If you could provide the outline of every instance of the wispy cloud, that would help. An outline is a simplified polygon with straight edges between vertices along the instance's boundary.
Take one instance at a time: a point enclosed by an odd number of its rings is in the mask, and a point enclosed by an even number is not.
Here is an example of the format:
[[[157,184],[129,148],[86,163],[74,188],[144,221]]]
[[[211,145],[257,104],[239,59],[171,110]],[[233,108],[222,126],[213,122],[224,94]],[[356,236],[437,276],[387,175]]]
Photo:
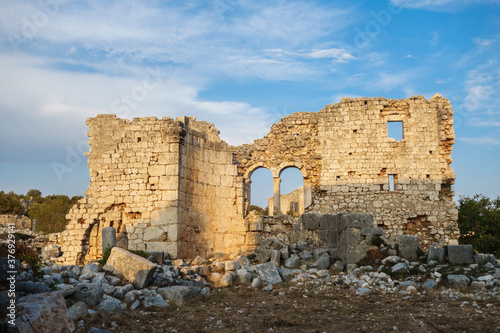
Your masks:
[[[486,145],[496,146],[500,146],[500,139],[492,137],[482,137],[480,138],[458,138],[459,141],[463,141],[467,143],[473,144]]]
[[[345,49],[336,48],[332,48],[330,49],[318,50],[314,50],[306,55],[310,56],[308,57],[315,58],[327,58],[331,59],[336,62],[342,63],[346,63],[352,60],[353,60],[357,59],[350,53]]]
[[[392,4],[399,7],[415,9],[423,9],[427,10],[436,11],[451,12],[464,9],[469,5],[476,4],[484,4],[488,5],[493,4],[500,4],[500,0],[390,0]]]

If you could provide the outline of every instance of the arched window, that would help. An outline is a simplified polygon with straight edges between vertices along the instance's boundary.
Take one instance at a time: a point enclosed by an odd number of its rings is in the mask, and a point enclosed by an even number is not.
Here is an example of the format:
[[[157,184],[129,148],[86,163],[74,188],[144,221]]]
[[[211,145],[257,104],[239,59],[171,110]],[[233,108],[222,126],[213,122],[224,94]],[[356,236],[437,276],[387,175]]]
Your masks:
[[[298,216],[304,212],[305,193],[304,188],[304,181],[302,171],[295,166],[290,166],[281,170],[280,176],[281,180],[280,187],[280,207],[282,214],[292,215],[293,216]]]

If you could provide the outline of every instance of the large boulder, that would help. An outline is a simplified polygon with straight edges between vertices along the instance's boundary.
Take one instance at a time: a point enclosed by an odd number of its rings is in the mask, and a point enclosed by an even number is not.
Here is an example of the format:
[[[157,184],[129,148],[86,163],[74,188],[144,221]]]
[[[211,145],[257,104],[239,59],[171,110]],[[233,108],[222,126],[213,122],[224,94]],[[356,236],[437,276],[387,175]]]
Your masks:
[[[157,293],[161,295],[164,300],[168,300],[169,302],[179,306],[187,302],[191,302],[201,297],[201,288],[197,287],[189,286],[180,286],[179,285],[175,286],[168,287],[162,288],[158,288]]]
[[[298,268],[300,267],[301,263],[300,257],[295,254],[292,254],[290,257],[285,260],[284,265],[287,268],[293,269]]]
[[[257,265],[256,267],[257,273],[258,273],[260,278],[264,283],[268,284],[272,284],[281,283],[283,282],[280,275],[278,270],[275,265],[274,262],[268,262],[266,263]]]
[[[470,279],[467,276],[463,275],[453,275],[451,274],[447,276],[447,279],[450,284],[450,285],[460,287],[466,287],[470,283]]]
[[[29,333],[34,332],[56,332],[69,333],[74,331],[74,325],[64,299],[62,293],[58,291],[44,293],[32,294],[21,298],[17,304],[18,312],[24,314],[17,316],[14,327],[9,327],[9,332]]]
[[[93,263],[89,263],[85,265],[81,271],[81,275],[85,275],[90,279],[92,279],[97,273],[100,269],[100,268],[97,264]]]
[[[119,275],[130,281],[137,289],[142,289],[147,287],[153,275],[157,265],[140,256],[134,254],[126,250],[116,247],[111,250],[110,256],[104,268],[106,271],[110,271],[115,275]]]

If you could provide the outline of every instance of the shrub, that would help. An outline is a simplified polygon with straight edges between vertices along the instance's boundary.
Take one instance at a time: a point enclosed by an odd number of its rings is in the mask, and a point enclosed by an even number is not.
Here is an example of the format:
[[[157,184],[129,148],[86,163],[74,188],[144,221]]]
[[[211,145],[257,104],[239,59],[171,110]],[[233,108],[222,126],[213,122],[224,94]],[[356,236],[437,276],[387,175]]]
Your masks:
[[[15,258],[22,262],[26,262],[32,267],[35,278],[40,279],[43,277],[43,272],[42,270],[43,264],[39,255],[36,251],[25,244],[21,242],[16,242],[15,251]],[[0,244],[0,257],[7,257],[9,253],[8,252],[8,248],[7,244]]]

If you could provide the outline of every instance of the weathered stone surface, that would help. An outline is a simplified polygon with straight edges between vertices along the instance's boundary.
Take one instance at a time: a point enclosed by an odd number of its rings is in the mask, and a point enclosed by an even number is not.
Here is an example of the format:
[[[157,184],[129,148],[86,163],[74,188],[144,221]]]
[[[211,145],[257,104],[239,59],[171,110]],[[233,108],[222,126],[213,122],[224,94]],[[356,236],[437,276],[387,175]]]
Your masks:
[[[278,250],[271,250],[271,262],[273,262],[277,268],[281,266],[281,252]]]
[[[438,285],[438,284],[435,280],[431,279],[427,279],[422,285],[422,289],[423,288],[427,290],[433,290],[437,289]]]
[[[112,248],[116,246],[117,245],[116,228],[112,227],[104,227],[102,230],[102,249],[104,250],[108,248]]]
[[[435,261],[439,263],[439,264],[443,264],[445,261],[445,249],[431,246],[428,248],[427,255],[427,262],[428,266],[431,261]]]
[[[105,269],[113,272],[113,274],[122,276],[133,284],[138,290],[147,287],[152,277],[157,266],[144,258],[129,252],[129,251],[116,247],[112,249],[111,254],[105,266]]]
[[[398,246],[399,256],[406,258],[410,260],[417,260],[417,252],[419,245],[419,241],[417,236],[403,235],[398,237]]]
[[[72,320],[75,321],[82,319],[83,319],[87,316],[88,312],[88,306],[85,302],[79,301],[78,301],[68,309],[68,311]]]
[[[372,235],[373,236],[382,236],[383,234],[383,228],[377,227],[366,227],[361,230],[361,234],[364,236]]]
[[[84,282],[79,284],[75,288],[74,299],[78,301],[82,301],[86,303],[86,304],[90,306],[94,306],[100,303],[103,299],[104,291],[102,287],[98,285]]]
[[[100,268],[97,264],[91,263],[89,263],[85,265],[81,271],[81,275],[86,275],[91,279],[98,271],[99,273]]]
[[[17,291],[22,291],[28,293],[44,293],[49,292],[49,287],[45,284],[41,282],[25,281],[20,281],[16,283],[17,289]]]
[[[219,282],[220,286],[223,287],[229,287],[233,285],[234,279],[234,273],[228,272],[226,272],[222,277]]]
[[[98,305],[97,310],[102,314],[108,316],[115,316],[119,315],[123,312],[123,308],[121,302],[114,298],[110,297],[105,299]]]
[[[400,263],[396,263],[391,269],[392,273],[395,273],[408,271],[408,266],[403,262],[398,262]]]
[[[295,254],[292,254],[289,258],[285,260],[284,265],[287,269],[288,268],[292,269],[300,267],[301,261],[299,257]]]
[[[272,284],[281,283],[283,282],[280,275],[278,270],[273,262],[269,262],[262,264],[256,265],[256,269],[259,276],[262,281],[263,282],[267,284]]]
[[[353,246],[349,246],[347,249],[346,260],[347,264],[355,264],[357,263],[366,256],[367,251],[370,249],[370,245],[355,245]]]
[[[61,251],[59,246],[55,244],[51,244],[43,247],[41,252],[42,256],[54,257],[58,257],[61,255]]]
[[[200,256],[198,256],[192,261],[191,265],[204,265],[206,264],[206,260]]]
[[[457,265],[466,264],[471,264],[474,262],[473,255],[473,250],[472,245],[449,245],[447,248],[448,259],[451,264],[459,264]]]
[[[319,229],[321,217],[322,217],[321,214],[313,213],[308,213],[300,215],[300,220],[299,220],[303,225],[306,230],[314,230]]]
[[[448,282],[453,286],[464,287],[468,286],[469,282],[470,284],[470,280],[467,276],[463,275],[459,275],[449,274],[447,277]]]
[[[157,294],[156,295],[148,296],[144,298],[143,302],[143,306],[146,308],[164,308],[169,306],[169,302],[165,300],[164,299],[161,295]]]
[[[243,285],[250,285],[252,281],[252,274],[245,269],[238,269],[236,273],[236,274],[238,278],[238,282]]]
[[[330,265],[330,256],[326,252],[322,254],[312,266],[313,267],[319,269],[328,269]]]
[[[225,270],[228,271],[235,271],[239,269],[240,268],[240,264],[238,260],[233,260],[235,261],[226,261],[225,264]]]
[[[176,304],[174,305],[180,306],[187,302],[191,302],[201,297],[201,288],[189,286],[172,286],[170,287],[160,288],[156,291],[163,297],[164,300],[168,300],[172,304]]]
[[[278,268],[279,273],[281,277],[284,282],[288,282],[294,278],[294,277],[303,272],[299,269],[294,269],[282,268]]]
[[[65,303],[62,293],[56,291],[52,292],[28,295],[20,299],[17,304],[24,316],[17,316],[15,328],[11,328],[13,332],[32,333],[33,329],[37,332],[56,332],[69,333],[74,331],[74,325]]]

